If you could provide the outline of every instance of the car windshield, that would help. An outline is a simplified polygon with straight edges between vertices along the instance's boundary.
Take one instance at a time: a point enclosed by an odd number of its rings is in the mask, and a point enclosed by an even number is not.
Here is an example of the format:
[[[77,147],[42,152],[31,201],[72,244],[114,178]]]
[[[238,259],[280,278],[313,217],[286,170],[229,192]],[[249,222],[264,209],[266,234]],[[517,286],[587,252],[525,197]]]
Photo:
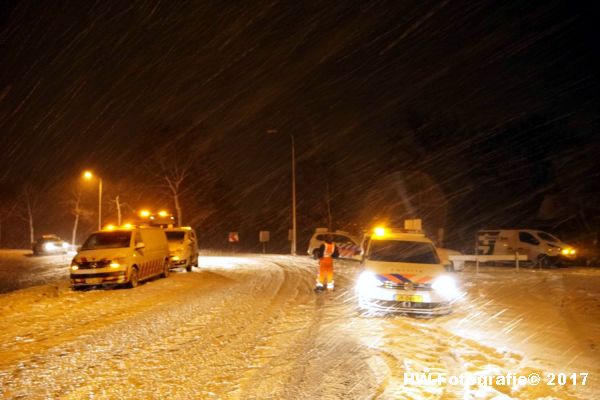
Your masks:
[[[548,233],[540,231],[538,231],[537,234],[539,237],[540,238],[547,241],[555,242],[559,242],[560,240],[552,235]]]
[[[171,242],[181,242],[183,241],[185,236],[185,232],[179,231],[166,231],[167,240]]]
[[[55,236],[52,236],[48,235],[49,236],[42,236],[42,237],[37,239],[38,244],[39,243],[52,242],[58,242],[62,241],[59,237]]]
[[[316,237],[316,239],[321,241],[325,241],[328,235],[331,238],[334,243],[351,244],[355,244],[353,240],[348,237],[348,236],[336,234],[321,234]]]
[[[130,243],[131,235],[131,231],[115,231],[113,232],[100,232],[92,234],[85,242],[81,248],[83,250],[97,249],[110,248],[118,248],[129,247]]]
[[[373,240],[371,244],[369,252],[369,259],[374,261],[397,262],[428,264],[439,264],[439,259],[433,247],[430,243],[395,240]]]

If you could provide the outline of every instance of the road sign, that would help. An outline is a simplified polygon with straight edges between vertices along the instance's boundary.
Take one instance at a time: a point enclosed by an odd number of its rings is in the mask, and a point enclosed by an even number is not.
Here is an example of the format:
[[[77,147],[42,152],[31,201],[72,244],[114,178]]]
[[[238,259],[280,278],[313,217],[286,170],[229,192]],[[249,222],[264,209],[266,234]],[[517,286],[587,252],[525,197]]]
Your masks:
[[[232,243],[236,243],[239,242],[239,237],[238,232],[229,232],[228,238],[228,242]]]
[[[259,231],[259,241],[262,242],[269,242],[270,240],[270,231]]]

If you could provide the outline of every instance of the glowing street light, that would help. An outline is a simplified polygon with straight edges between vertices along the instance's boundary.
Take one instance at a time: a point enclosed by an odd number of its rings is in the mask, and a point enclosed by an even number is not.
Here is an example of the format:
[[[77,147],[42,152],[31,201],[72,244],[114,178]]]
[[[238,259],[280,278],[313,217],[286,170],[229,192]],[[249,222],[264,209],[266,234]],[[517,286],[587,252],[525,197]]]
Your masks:
[[[98,230],[102,230],[102,180],[99,176],[98,178],[97,176],[99,185],[98,188]],[[85,180],[90,181],[94,179],[94,175],[91,171],[87,170],[85,171],[84,171],[82,175],[84,179]]]

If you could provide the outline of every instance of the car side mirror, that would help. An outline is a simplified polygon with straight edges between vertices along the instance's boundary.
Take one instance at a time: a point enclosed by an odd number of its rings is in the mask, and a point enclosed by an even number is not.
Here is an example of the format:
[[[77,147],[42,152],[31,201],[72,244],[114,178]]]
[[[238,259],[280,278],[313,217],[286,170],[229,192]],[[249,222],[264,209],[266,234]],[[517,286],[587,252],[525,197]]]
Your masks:
[[[135,249],[138,250],[145,248],[145,244],[142,242],[138,242],[137,244],[136,242]]]

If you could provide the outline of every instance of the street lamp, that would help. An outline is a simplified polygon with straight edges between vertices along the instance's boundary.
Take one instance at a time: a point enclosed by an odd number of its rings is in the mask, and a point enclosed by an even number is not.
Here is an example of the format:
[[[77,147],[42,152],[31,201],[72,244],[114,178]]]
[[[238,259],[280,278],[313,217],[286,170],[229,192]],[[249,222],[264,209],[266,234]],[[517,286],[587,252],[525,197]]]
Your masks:
[[[99,176],[98,179],[98,184],[99,182],[98,191],[98,230],[101,230],[102,226],[102,180]],[[83,178],[88,181],[90,181],[94,178],[94,174],[91,171],[87,170],[83,172]]]
[[[295,162],[295,140],[293,135],[290,132],[289,134],[291,141],[291,156],[292,178],[292,229],[291,252],[292,255],[296,255],[297,228],[296,209],[296,185]],[[271,134],[278,133],[278,129],[270,129],[266,132]]]

